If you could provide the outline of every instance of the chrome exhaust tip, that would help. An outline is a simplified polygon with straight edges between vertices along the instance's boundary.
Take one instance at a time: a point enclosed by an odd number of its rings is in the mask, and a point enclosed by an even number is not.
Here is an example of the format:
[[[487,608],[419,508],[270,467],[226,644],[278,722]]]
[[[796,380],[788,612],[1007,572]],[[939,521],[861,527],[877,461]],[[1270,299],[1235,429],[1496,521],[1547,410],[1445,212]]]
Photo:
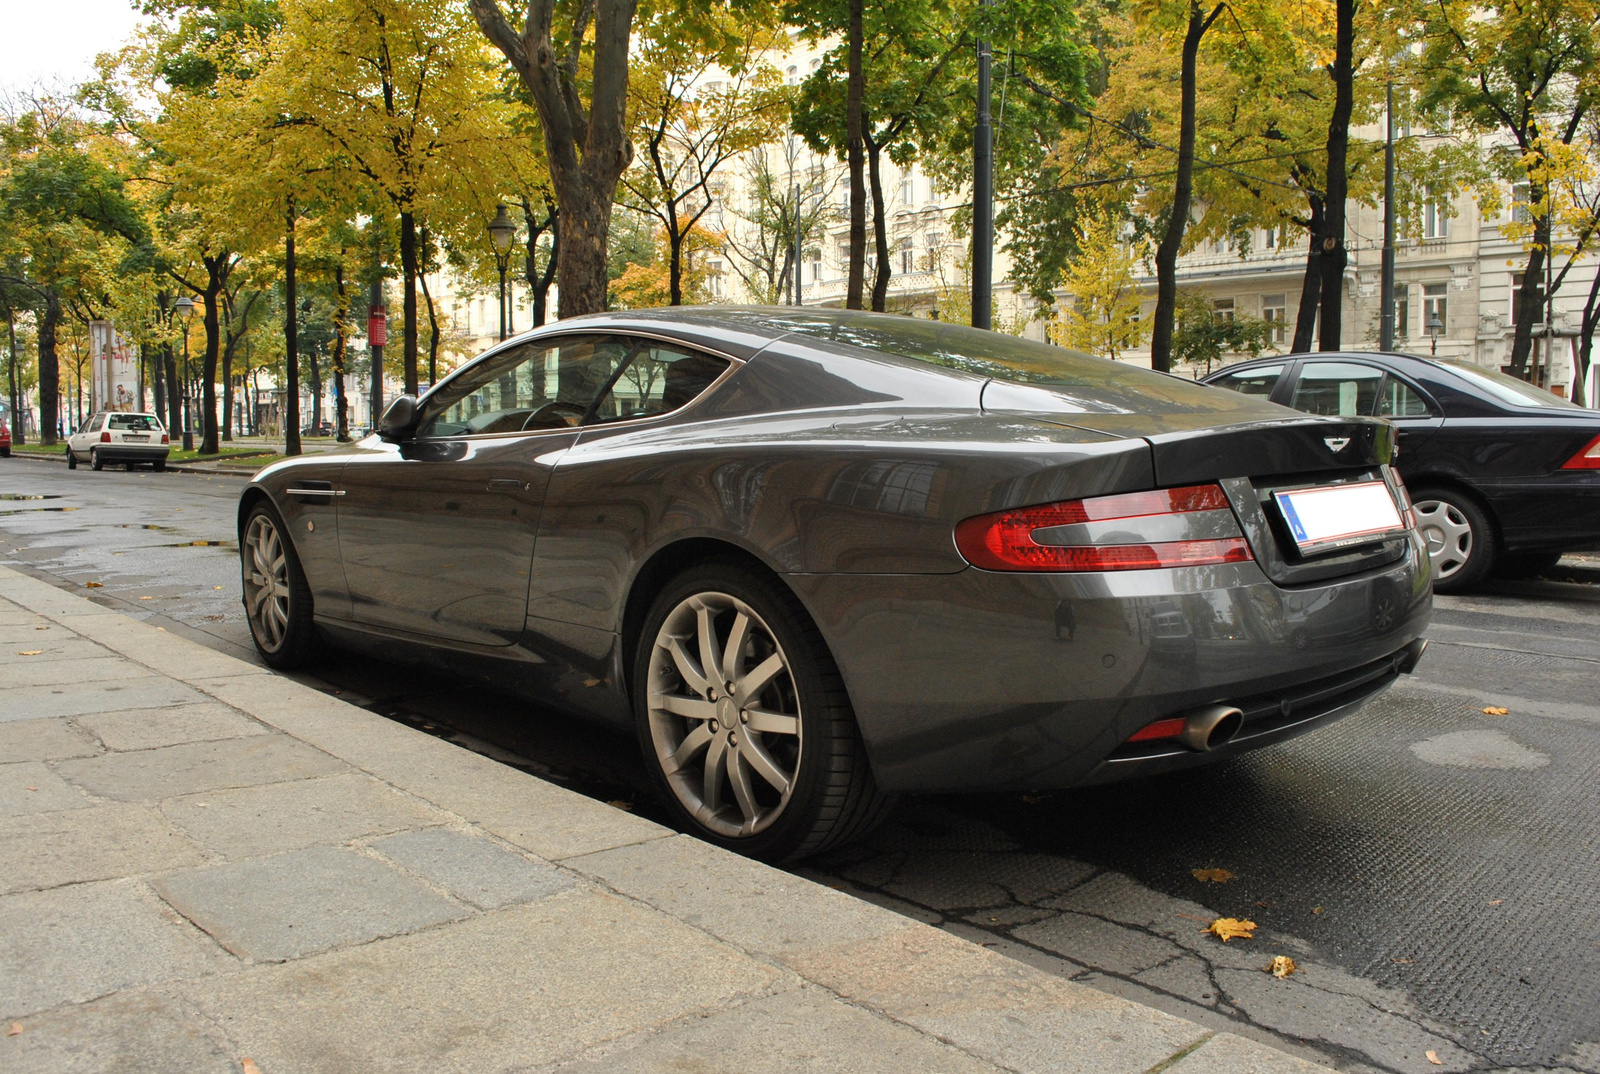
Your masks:
[[[1418,638],[1401,650],[1395,657],[1395,665],[1396,671],[1402,674],[1408,674],[1414,671],[1428,647],[1429,643],[1426,638]]]
[[[1184,716],[1184,728],[1177,737],[1179,741],[1189,748],[1199,752],[1204,752],[1216,749],[1230,741],[1242,727],[1242,711],[1236,707],[1225,705],[1211,705],[1194,710]]]

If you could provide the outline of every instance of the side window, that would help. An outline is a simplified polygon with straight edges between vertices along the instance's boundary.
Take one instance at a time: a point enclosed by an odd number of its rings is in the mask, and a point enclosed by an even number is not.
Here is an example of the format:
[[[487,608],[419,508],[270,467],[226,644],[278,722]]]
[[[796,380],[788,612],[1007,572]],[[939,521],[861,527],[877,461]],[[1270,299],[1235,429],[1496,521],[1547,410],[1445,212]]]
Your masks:
[[[1273,365],[1228,373],[1212,382],[1213,386],[1226,388],[1249,396],[1270,397],[1285,369],[1285,365]]]
[[[1430,413],[1427,403],[1420,394],[1409,385],[1390,374],[1384,380],[1379,403],[1378,415],[1386,417],[1427,417]]]
[[[681,408],[702,394],[728,367],[729,363],[724,359],[653,341],[640,341],[639,349],[595,409],[591,423],[604,423],[656,416]]]
[[[631,342],[617,336],[583,335],[528,343],[499,354],[468,369],[442,387],[439,397],[428,402],[428,412],[418,430],[418,437],[446,437],[566,428],[578,425],[631,350]]]
[[[1333,362],[1307,362],[1302,367],[1290,406],[1308,413],[1331,416],[1374,416],[1377,412],[1377,405],[1384,374],[1381,370],[1368,366]]]

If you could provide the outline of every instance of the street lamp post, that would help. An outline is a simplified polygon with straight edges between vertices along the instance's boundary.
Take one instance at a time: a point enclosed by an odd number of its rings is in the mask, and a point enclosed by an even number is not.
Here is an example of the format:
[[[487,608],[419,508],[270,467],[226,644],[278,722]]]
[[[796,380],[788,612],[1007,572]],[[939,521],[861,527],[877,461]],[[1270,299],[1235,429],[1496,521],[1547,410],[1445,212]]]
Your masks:
[[[1425,327],[1431,339],[1431,352],[1432,356],[1437,356],[1437,343],[1439,334],[1445,329],[1436,309],[1430,312]]]
[[[193,451],[194,444],[191,420],[192,373],[190,367],[188,340],[188,327],[196,305],[187,294],[177,299],[174,307],[183,324],[183,371],[184,377],[182,446],[184,451]]]
[[[486,226],[493,244],[499,274],[499,339],[503,341],[508,335],[506,279],[511,245],[515,236],[516,224],[509,218],[505,204],[498,204],[496,217]]]

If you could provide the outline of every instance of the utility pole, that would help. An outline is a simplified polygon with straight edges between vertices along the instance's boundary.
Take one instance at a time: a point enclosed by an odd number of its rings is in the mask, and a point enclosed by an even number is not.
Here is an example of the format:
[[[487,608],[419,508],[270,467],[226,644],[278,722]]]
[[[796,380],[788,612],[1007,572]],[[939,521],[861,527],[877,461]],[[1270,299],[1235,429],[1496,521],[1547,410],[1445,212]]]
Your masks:
[[[1393,82],[1387,84],[1387,127],[1385,149],[1384,209],[1384,228],[1381,261],[1381,294],[1380,351],[1393,351],[1396,339],[1396,307],[1394,209],[1395,177]]]
[[[796,182],[793,187],[795,214],[793,242],[794,250],[793,304],[797,306],[803,305],[802,283],[803,227],[802,221],[803,217],[800,185]]]
[[[971,322],[975,328],[991,329],[993,249],[993,170],[990,104],[991,90],[991,51],[987,40],[977,42],[978,78],[973,163],[972,266],[972,299]],[[988,8],[990,0],[980,0],[980,7]]]
[[[376,431],[381,416],[383,404],[383,351],[386,340],[386,320],[380,263],[379,270],[372,283],[369,297],[368,338],[371,367],[371,428]]]

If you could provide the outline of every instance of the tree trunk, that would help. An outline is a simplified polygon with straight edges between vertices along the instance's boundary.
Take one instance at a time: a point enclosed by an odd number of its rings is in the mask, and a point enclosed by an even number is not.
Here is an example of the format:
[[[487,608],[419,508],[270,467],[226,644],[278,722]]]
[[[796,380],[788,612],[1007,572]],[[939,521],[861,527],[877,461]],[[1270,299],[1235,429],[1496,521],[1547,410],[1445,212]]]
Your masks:
[[[182,387],[177,365],[177,357],[172,344],[169,342],[164,345],[164,363],[166,368],[168,421],[167,426],[170,438],[174,435],[181,437],[182,429]]]
[[[439,336],[436,308],[427,283],[427,275],[424,271],[420,277],[422,291],[430,329],[430,335],[428,361],[429,383],[430,387],[437,382],[437,363]]]
[[[668,227],[669,257],[669,306],[679,306],[683,304],[682,279],[683,275],[682,258],[683,254],[684,236],[677,233],[675,219]]]
[[[865,79],[863,61],[864,34],[863,19],[864,0],[849,0],[848,27],[848,56],[846,122],[849,176],[849,260],[847,282],[846,308],[861,309],[863,305],[866,229],[866,196],[864,168],[864,95]]]
[[[892,270],[886,230],[886,212],[881,183],[881,146],[866,139],[867,156],[873,207],[874,240],[877,264],[872,292],[871,309],[878,312],[885,312],[888,284]],[[796,280],[799,279],[800,265],[795,266]]]
[[[335,267],[335,284],[336,296],[334,350],[332,361],[336,414],[336,439],[341,442],[349,440],[348,408],[345,379],[347,347],[346,330],[349,314],[349,300],[343,273],[343,250],[339,262]]]
[[[159,415],[162,409],[165,398],[165,374],[164,347],[151,348],[151,358],[150,362],[152,395],[150,411]]]
[[[296,243],[297,210],[293,198],[288,201],[285,217],[285,405],[286,413],[284,422],[285,454],[291,456],[301,455],[298,360],[298,317]]]
[[[417,246],[417,229],[414,212],[402,211],[400,215],[400,248],[403,278],[403,353],[405,393],[413,395],[418,394],[418,338],[417,281],[418,269]]]
[[[221,363],[222,375],[223,397],[221,431],[221,441],[232,442],[232,419],[233,397],[232,368],[234,351],[237,344],[237,338],[229,331],[225,338]]]
[[[57,348],[57,330],[61,319],[62,311],[59,297],[53,288],[43,290],[44,310],[39,320],[37,334],[38,368],[38,389],[40,413],[40,443],[46,446],[55,445],[58,441],[60,425],[59,370]]]
[[[1290,353],[1308,353],[1312,347],[1320,302],[1322,275],[1318,249],[1324,223],[1324,204],[1320,196],[1309,195],[1310,207],[1310,220],[1308,230],[1308,252],[1294,334]]]
[[[546,200],[548,212],[542,221],[535,220],[530,200],[523,196],[522,205],[527,226],[525,279],[530,289],[533,321],[533,327],[543,326],[547,316],[548,291],[554,279],[555,268],[559,257],[559,241],[560,235],[558,211],[555,205]],[[539,269],[537,264],[538,242],[545,230],[549,232],[552,240],[550,255],[543,269]]]
[[[15,326],[15,312],[8,307],[7,311],[9,343],[8,360],[8,394],[12,418],[12,438],[14,444],[20,446],[26,444],[26,436],[22,405]]]
[[[208,270],[208,285],[203,293],[204,323],[206,337],[201,388],[202,443],[200,449],[201,454],[215,455],[220,452],[219,429],[216,410],[216,379],[219,366],[221,344],[220,295],[225,284],[227,255],[225,251],[220,257],[205,259]]]
[[[1527,380],[1529,375],[1529,360],[1532,349],[1532,328],[1543,319],[1545,261],[1550,232],[1548,214],[1535,219],[1533,243],[1522,278],[1522,284],[1514,314],[1515,333],[1509,362],[1511,375]],[[1530,200],[1544,201],[1543,189],[1530,193]]]
[[[1572,401],[1586,407],[1588,401],[1587,387],[1592,369],[1592,351],[1595,332],[1600,326],[1600,269],[1597,269],[1582,311],[1581,332],[1571,395]]]
[[[1173,201],[1166,229],[1156,251],[1157,300],[1152,331],[1151,355],[1152,367],[1161,372],[1170,371],[1177,294],[1176,263],[1188,221],[1192,197],[1192,178],[1196,129],[1197,67],[1198,51],[1203,35],[1226,7],[1220,3],[1207,15],[1196,0],[1190,0],[1189,17],[1182,52],[1180,80],[1181,88],[1181,116]]]
[[[1346,244],[1347,158],[1350,120],[1353,108],[1353,38],[1357,0],[1336,0],[1336,42],[1334,63],[1328,68],[1335,87],[1334,105],[1328,131],[1324,227],[1320,253],[1321,276],[1319,348],[1323,351],[1340,350],[1342,329],[1343,275],[1349,259]]]

